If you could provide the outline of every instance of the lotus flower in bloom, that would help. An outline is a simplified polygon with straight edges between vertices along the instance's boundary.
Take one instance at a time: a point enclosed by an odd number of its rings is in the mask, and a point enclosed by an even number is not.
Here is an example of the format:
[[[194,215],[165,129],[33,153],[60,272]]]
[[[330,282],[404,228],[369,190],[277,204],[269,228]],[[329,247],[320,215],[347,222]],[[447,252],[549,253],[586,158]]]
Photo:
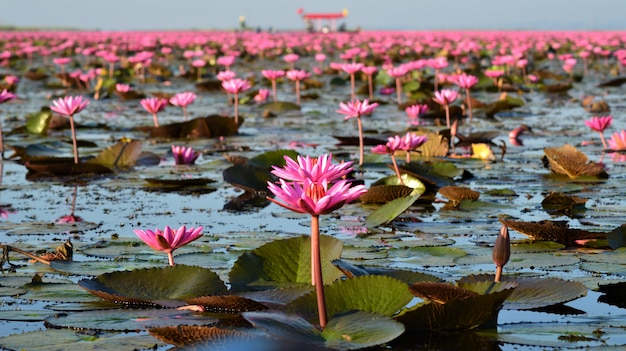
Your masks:
[[[185,121],[187,121],[187,106],[191,104],[196,100],[197,96],[195,93],[191,92],[184,92],[182,93],[178,93],[172,97],[169,101],[172,105],[181,107],[182,108]]]
[[[339,106],[340,108],[335,112],[345,115],[344,121],[353,118],[357,118],[357,122],[359,138],[359,165],[363,165],[364,153],[363,130],[361,116],[365,115],[369,115],[375,110],[379,103],[374,103],[370,104],[368,99],[361,101],[357,100],[351,101],[347,103],[340,102]]]
[[[279,179],[279,185],[268,181],[268,189],[279,199],[267,198],[271,201],[283,207],[298,213],[309,213],[311,217],[311,279],[316,292],[319,319],[319,323],[322,329],[326,326],[327,317],[321,263],[320,242],[319,215],[329,213],[358,198],[366,191],[364,185],[351,186],[350,181],[341,178],[351,171],[351,164],[335,166],[331,164],[332,155],[321,155],[319,158],[299,157],[298,162],[284,158],[288,162],[282,169],[274,167],[273,173],[294,181],[288,182],[284,179]]]
[[[439,104],[444,106],[446,113],[446,124],[449,129],[451,126],[450,122],[450,118],[449,105],[457,99],[459,93],[455,90],[447,89],[443,89],[440,91],[435,91],[433,100]]]
[[[415,104],[417,105],[412,105],[405,108],[406,113],[409,118],[412,125],[419,125],[419,117],[424,114],[428,111],[428,106],[424,104]]]
[[[123,93],[127,93],[127,92],[131,91],[131,89],[130,85],[126,84],[123,84],[119,83],[117,84],[116,85],[116,91]]]
[[[281,77],[285,76],[285,72],[281,70],[262,70],[261,73],[264,77],[271,81],[272,89],[273,101],[276,102],[277,100],[277,95],[276,80]]]
[[[269,95],[270,91],[267,89],[259,89],[258,93],[254,96],[254,98],[255,102],[260,103],[264,103]]]
[[[388,137],[388,140],[386,144],[381,144],[374,147],[371,150],[372,153],[381,154],[389,154],[391,158],[394,170],[398,179],[401,185],[403,182],[399,170],[395,156],[395,152],[399,150],[404,150],[405,141],[399,136],[397,135],[392,137]]]
[[[228,70],[224,71],[221,71],[216,75],[217,79],[223,82],[224,81],[230,80],[235,78],[236,77],[236,73],[232,71]]]
[[[70,119],[71,132],[72,136],[74,156],[74,162],[76,165],[79,161],[76,134],[73,116],[83,110],[89,104],[89,100],[85,99],[81,96],[67,96],[53,101],[53,105],[50,106],[50,109],[55,112]]]
[[[234,116],[235,124],[239,126],[238,111],[238,95],[239,93],[247,90],[251,87],[250,83],[246,80],[238,78],[227,80],[222,82],[222,87],[228,92],[234,94]]]
[[[589,128],[599,133],[600,135],[603,146],[606,150],[607,146],[607,142],[603,134],[604,130],[611,125],[613,117],[610,115],[600,117],[596,116],[589,120],[586,120],[585,123]]]
[[[305,157],[299,156],[294,160],[287,156],[283,156],[286,163],[284,167],[272,166],[272,173],[276,176],[285,180],[296,182],[303,182],[308,179],[314,182],[320,182],[326,179],[334,180],[339,179],[347,175],[351,169],[352,162],[346,162],[336,165],[332,163],[332,154],[325,154],[317,158]]]
[[[166,226],[163,231],[155,228],[155,231],[149,230],[142,230],[136,229],[134,231],[137,236],[153,249],[167,253],[170,266],[174,266],[173,251],[201,237],[201,234],[203,227],[191,228],[187,229],[185,226],[181,226],[178,230],[174,230],[168,226]]]
[[[608,141],[608,145],[611,150],[621,151],[625,151],[626,149],[626,130],[622,130],[619,132],[615,132]]]
[[[159,126],[157,115],[160,111],[164,110],[167,105],[168,101],[165,99],[153,97],[154,98],[145,98],[140,101],[141,106],[148,112],[152,114],[153,118],[154,126],[157,127]]]
[[[186,165],[193,164],[199,156],[200,154],[192,149],[191,147],[177,146],[173,145],[171,146],[175,161],[175,164],[180,165]]]

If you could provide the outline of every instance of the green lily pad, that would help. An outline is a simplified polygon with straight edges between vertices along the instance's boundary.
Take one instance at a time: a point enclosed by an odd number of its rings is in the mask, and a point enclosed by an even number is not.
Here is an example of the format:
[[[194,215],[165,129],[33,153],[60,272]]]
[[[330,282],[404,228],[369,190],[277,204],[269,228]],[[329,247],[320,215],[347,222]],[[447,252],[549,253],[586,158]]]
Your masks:
[[[89,330],[108,331],[133,332],[144,331],[154,327],[180,325],[184,325],[203,324],[207,325],[216,323],[219,319],[209,316],[204,316],[200,314],[195,314],[189,311],[173,309],[114,309],[108,310],[76,312],[65,314],[57,314],[46,319],[46,323],[58,328],[91,329]]]
[[[395,199],[381,206],[366,218],[365,226],[369,228],[377,227],[377,226],[388,223],[403,213],[420,197],[423,192],[420,192],[420,189],[415,189],[411,194],[411,195]]]
[[[407,263],[418,264],[425,267],[434,266],[451,266],[456,264],[456,259],[466,256],[467,252],[462,249],[454,247],[413,247],[406,250],[399,250],[395,255],[397,261]]]
[[[299,105],[291,102],[277,101],[275,102],[270,102],[260,105],[259,107],[264,110],[270,111],[271,113],[278,114],[290,111],[298,111],[302,108]]]
[[[404,307],[413,299],[413,295],[409,292],[407,283],[388,276],[376,275],[366,275],[344,280],[340,280],[324,287],[324,293],[328,318],[332,318],[337,314],[354,310],[365,311],[387,316],[392,316]],[[287,307],[287,311],[304,317],[310,321],[314,321],[317,317],[317,307],[316,292],[311,292],[291,302]]]
[[[82,290],[75,284],[71,282],[66,283],[49,283],[27,284],[23,287],[29,291],[21,297],[32,300],[44,301],[67,302],[91,302],[98,301],[98,299]]]
[[[21,288],[12,287],[0,286],[0,296],[16,296],[21,295],[27,292],[25,289]]]
[[[246,164],[236,164],[229,167],[222,172],[225,181],[248,192],[267,192],[267,181],[274,181],[274,177],[267,168]]]
[[[8,310],[4,310],[0,312],[0,320],[8,321],[31,322],[35,322],[44,321],[48,317],[53,315],[58,312],[47,310],[24,310],[16,311]]]
[[[232,289],[240,291],[252,288],[255,289],[282,286],[289,286],[311,284],[311,242],[309,236],[301,236],[293,238],[273,241],[241,255],[234,265],[229,276]],[[327,284],[338,279],[342,276],[341,272],[333,265],[331,261],[340,257],[342,249],[341,241],[329,236],[321,235],[320,240],[323,279]]]
[[[152,262],[133,260],[135,261],[125,260],[88,261],[52,261],[50,267],[56,271],[65,274],[83,276],[93,276],[113,271],[123,271],[132,269],[147,268],[151,268],[157,265],[163,265],[167,264],[167,259],[165,255],[161,264],[156,264]]]
[[[29,133],[41,135],[47,135],[50,119],[51,121],[52,113],[49,109],[45,111],[42,111],[34,114],[27,117],[26,125],[26,129]]]
[[[336,350],[349,350],[366,348],[386,343],[396,338],[404,332],[404,327],[400,324],[387,317],[363,311],[356,311],[337,316],[329,321],[324,331],[320,331],[301,317],[279,313],[261,312],[247,312],[242,315],[256,327],[263,330],[277,339],[290,341],[296,344],[302,344],[317,347],[324,347]]]
[[[272,166],[282,167],[286,164],[284,156],[287,156],[294,160],[297,158],[298,154],[296,151],[292,150],[285,149],[283,150],[277,150],[269,151],[251,158],[246,162],[251,165],[263,168],[271,169]]]
[[[332,262],[343,272],[346,277],[350,278],[368,275],[382,275],[391,277],[404,282],[407,284],[412,284],[418,282],[428,281],[435,282],[442,282],[441,278],[434,275],[423,272],[419,272],[399,269],[375,267],[368,267],[357,265],[353,265],[344,260],[336,260]]]
[[[158,306],[181,305],[182,300],[203,296],[224,294],[227,290],[225,285],[214,272],[208,269],[192,266],[176,265],[163,268],[139,269],[131,271],[123,271],[104,274],[92,279],[84,279],[78,282],[79,286],[93,294],[106,300],[133,305],[146,306]]]
[[[125,169],[134,166],[141,153],[142,143],[141,141],[136,140],[129,142],[120,142],[102,151],[94,158],[87,161],[90,163],[102,165],[110,169]]]
[[[53,344],[55,349],[67,351],[75,351],[108,350],[115,351],[124,349],[129,350],[136,350],[151,349],[155,347],[165,346],[166,344],[156,340],[149,335],[142,335],[122,333],[101,333],[94,335],[91,333],[84,333],[66,329],[48,329],[44,330],[12,335],[0,338],[0,346],[6,349],[13,350],[23,350],[25,345],[28,345],[28,351],[50,351]]]

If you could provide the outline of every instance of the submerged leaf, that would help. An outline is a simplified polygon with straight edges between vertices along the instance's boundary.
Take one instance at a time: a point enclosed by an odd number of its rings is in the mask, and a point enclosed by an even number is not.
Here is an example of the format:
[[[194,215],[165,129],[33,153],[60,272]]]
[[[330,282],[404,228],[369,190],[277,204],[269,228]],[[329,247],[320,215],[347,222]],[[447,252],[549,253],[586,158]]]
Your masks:
[[[535,222],[529,222],[517,221],[510,219],[501,218],[500,222],[508,227],[525,235],[529,236],[532,240],[547,241],[554,241],[569,247],[577,245],[576,241],[583,240],[606,239],[607,233],[590,232],[582,229],[569,228],[567,221],[551,221],[547,220]]]

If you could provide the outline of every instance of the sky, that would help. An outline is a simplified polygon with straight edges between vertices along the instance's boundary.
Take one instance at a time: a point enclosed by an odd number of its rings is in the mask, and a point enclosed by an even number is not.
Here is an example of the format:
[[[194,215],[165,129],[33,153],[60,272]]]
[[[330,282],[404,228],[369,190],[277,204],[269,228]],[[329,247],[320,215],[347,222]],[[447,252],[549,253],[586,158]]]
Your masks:
[[[298,8],[303,8],[305,12],[341,12],[345,7],[348,11],[348,17],[339,21],[338,25],[344,22],[348,29],[359,27],[364,30],[460,30],[465,29],[510,30],[626,30],[626,0],[429,0],[253,0],[56,0],[4,0],[0,14],[0,25],[7,26],[84,29],[99,30],[173,30],[196,29],[234,29],[239,25],[239,16],[244,16],[248,27],[266,30],[271,27],[277,30],[295,30],[304,28],[303,21],[296,12]]]

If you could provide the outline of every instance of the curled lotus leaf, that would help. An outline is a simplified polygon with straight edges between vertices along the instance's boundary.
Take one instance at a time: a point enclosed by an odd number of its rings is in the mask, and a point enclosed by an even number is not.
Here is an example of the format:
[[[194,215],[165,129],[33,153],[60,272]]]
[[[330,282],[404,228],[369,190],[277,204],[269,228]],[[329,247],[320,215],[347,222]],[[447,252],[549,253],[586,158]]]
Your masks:
[[[368,189],[367,192],[360,196],[360,201],[364,203],[386,203],[390,201],[394,200],[398,198],[409,196],[414,189],[404,185],[379,185],[377,186],[373,186]]]
[[[585,154],[577,150],[574,146],[567,144],[560,147],[550,147],[544,149],[545,156],[548,161],[551,171],[556,174],[566,175],[571,179],[575,179],[581,176],[585,176],[596,177],[601,179],[605,179],[609,177],[606,172],[600,164],[590,161]]]
[[[187,345],[201,346],[202,345],[219,345],[223,343],[237,341],[243,342],[255,340],[261,336],[254,334],[237,330],[221,328],[214,326],[186,325],[168,326],[151,328],[147,331],[154,337],[162,341],[179,347],[183,347]]]
[[[422,157],[444,157],[448,154],[449,148],[449,144],[448,139],[444,135],[433,133],[427,133],[428,140],[420,147]]]
[[[587,295],[587,286],[579,282],[571,281],[550,277],[545,278],[523,277],[514,277],[504,276],[501,281],[517,283],[517,287],[504,303],[502,308],[512,310],[524,310],[533,309],[562,304]],[[494,279],[492,275],[482,274],[484,275],[473,275],[464,277],[457,282],[459,286],[463,286],[481,281],[490,280]]]
[[[480,326],[493,326],[497,320],[497,315],[503,304],[514,290],[516,284],[512,282],[501,282],[485,281],[474,285],[461,288],[447,283],[435,283],[427,282],[410,285],[411,292],[417,296],[421,295],[430,297],[425,303],[418,304],[402,311],[395,319],[403,323],[408,330],[431,330],[446,331],[475,329]]]
[[[544,241],[553,241],[570,247],[578,245],[575,241],[582,240],[588,240],[607,239],[608,233],[594,232],[573,228],[569,228],[567,221],[553,221],[545,220],[534,222],[527,222],[501,218],[500,222],[509,228],[528,236],[533,240]]]
[[[183,305],[184,300],[202,296],[226,294],[227,289],[224,283],[217,274],[206,268],[180,265],[162,268],[137,269],[132,271],[122,271],[103,274],[93,279],[84,279],[79,281],[78,285],[92,294],[109,301],[135,306],[156,306],[177,307]]]
[[[205,296],[186,299],[185,302],[191,305],[201,305],[208,311],[222,313],[237,313],[253,311],[267,310],[266,306],[253,300],[243,297],[235,295],[214,295],[212,296]]]
[[[468,200],[475,201],[479,199],[480,193],[465,187],[455,186],[444,186],[438,190],[440,194],[449,200],[455,205],[459,204],[464,200]]]

